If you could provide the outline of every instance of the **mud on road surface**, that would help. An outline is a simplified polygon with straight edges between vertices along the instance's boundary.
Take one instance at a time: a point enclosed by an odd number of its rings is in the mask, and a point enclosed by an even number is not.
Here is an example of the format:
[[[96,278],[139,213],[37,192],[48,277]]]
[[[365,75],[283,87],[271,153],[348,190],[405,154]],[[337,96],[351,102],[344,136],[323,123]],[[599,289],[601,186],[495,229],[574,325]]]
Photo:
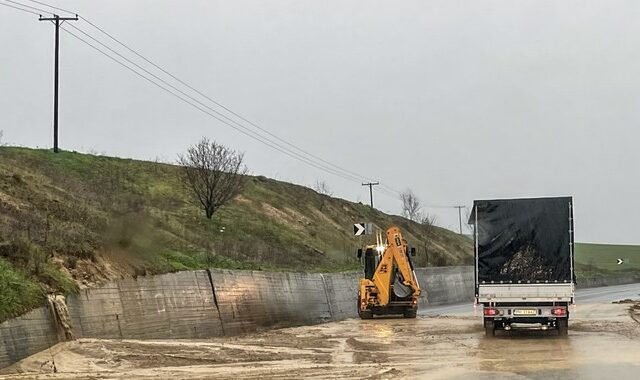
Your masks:
[[[313,326],[279,329],[242,337],[201,340],[148,341],[83,339],[62,344],[28,358],[1,372],[0,379],[121,379],[144,378],[198,379],[363,378],[374,379],[417,378],[440,379],[601,379],[605,378],[636,379],[640,371],[640,325],[632,316],[640,320],[640,305],[623,304],[584,304],[574,309],[568,339],[559,338],[555,331],[520,331],[504,332],[493,339],[485,338],[480,317],[468,313],[444,316],[423,316],[416,319],[398,319],[350,320]]]

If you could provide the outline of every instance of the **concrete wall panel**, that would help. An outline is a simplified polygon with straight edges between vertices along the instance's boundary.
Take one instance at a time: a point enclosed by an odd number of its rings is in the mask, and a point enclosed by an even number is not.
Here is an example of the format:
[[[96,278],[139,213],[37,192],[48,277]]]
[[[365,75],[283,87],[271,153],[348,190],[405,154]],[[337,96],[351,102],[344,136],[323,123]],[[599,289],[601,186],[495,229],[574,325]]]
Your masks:
[[[58,332],[49,309],[45,307],[42,307],[31,311],[19,317],[6,321],[0,324],[0,368],[8,366],[26,357],[46,349],[53,345],[58,343]]]
[[[321,274],[217,270],[211,270],[215,294],[225,335],[233,335],[251,332],[270,326],[283,326],[319,323],[331,320],[327,299]]]
[[[608,286],[620,285],[636,283],[640,283],[640,275],[627,275],[623,276],[609,278],[578,278],[577,281],[576,287],[580,289],[585,288]]]
[[[419,301],[419,306],[423,306],[428,304],[435,305],[472,301],[474,296],[474,270],[472,266],[461,266],[459,267],[439,267],[417,268],[415,272],[421,287],[423,291]]]
[[[70,296],[68,302],[76,335],[83,337],[148,339],[157,338],[200,338],[223,335],[217,309],[214,302],[209,277],[206,271],[191,271],[123,280],[109,284],[102,288],[84,290],[76,296]]]
[[[333,320],[339,320],[357,317],[357,298],[359,283],[361,272],[344,272],[346,273],[323,274],[324,283],[327,296],[327,300],[330,312]]]
[[[118,285],[117,283],[111,282],[100,288],[81,290],[78,294],[67,296],[67,303],[72,323],[72,327],[76,337],[111,338],[121,338],[123,337],[120,325],[123,314],[123,310]]]

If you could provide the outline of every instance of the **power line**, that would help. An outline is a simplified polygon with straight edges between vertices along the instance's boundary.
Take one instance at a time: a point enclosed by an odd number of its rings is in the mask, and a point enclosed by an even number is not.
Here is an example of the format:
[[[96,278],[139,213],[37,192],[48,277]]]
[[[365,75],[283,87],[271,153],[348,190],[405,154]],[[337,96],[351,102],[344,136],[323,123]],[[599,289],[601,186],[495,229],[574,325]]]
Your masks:
[[[193,97],[159,77],[111,48],[74,25],[70,25],[75,29],[126,61],[167,86],[178,92],[192,101],[197,103],[226,120],[226,125],[230,125],[229,122],[234,124],[239,128],[249,133],[259,137],[261,142],[267,141],[271,144],[288,151],[293,155],[294,155],[307,163],[311,162],[311,160],[295,152],[290,150],[274,141],[252,130],[216,110]],[[331,171],[332,174],[335,174],[336,170],[327,167],[321,164],[315,163],[315,164]],[[352,177],[350,179],[354,181],[360,181],[360,177],[345,175],[344,176]]]
[[[333,171],[338,171],[349,177],[352,177],[354,181],[359,181],[362,179],[368,179],[367,177],[334,164],[295,145],[285,140],[254,123],[203,93],[203,92],[195,88],[125,44],[114,36],[84,17],[78,16],[84,21],[132,53],[189,89],[221,108],[245,122],[298,151],[306,155],[331,167]],[[148,73],[172,88],[209,109],[242,128],[246,127],[217,111],[207,106],[156,76],[123,56],[78,28],[74,26],[79,31],[106,48],[118,55],[132,64]],[[73,14],[73,12],[60,8],[55,7],[40,1],[32,0],[27,0],[38,4],[47,6]],[[272,143],[297,155],[299,154],[288,149],[274,141],[268,140]],[[262,138],[268,139],[263,136]],[[309,161],[310,159],[305,157]],[[322,166],[326,165],[318,164]]]
[[[353,181],[353,178],[346,177],[341,173],[328,170],[311,161],[307,161],[291,154],[290,152],[281,149],[276,146],[272,145],[256,136],[229,123],[212,113],[174,92],[168,88],[163,86],[152,79],[142,74],[131,67],[120,61],[94,45],[75,34],[67,29],[63,27],[61,29],[72,36],[96,50],[110,59],[126,68],[146,80],[165,91],[202,112],[231,127],[251,138],[295,159],[303,162],[316,168],[347,180]]]
[[[57,10],[65,12],[77,16],[77,13],[66,10],[58,7],[47,4],[46,3],[34,0],[26,0],[28,1],[51,8]],[[50,13],[52,12],[48,12],[46,13]]]
[[[251,121],[197,89],[187,83],[157,64],[153,62],[135,50],[131,48],[112,35],[93,23],[89,20],[83,17],[79,17],[84,21],[132,53],[189,89],[243,121],[285,144],[302,153],[347,174],[359,179],[364,179],[369,180],[369,178],[358,173],[354,172],[332,163],[306,150],[278,136],[266,129]]]
[[[118,44],[171,78],[197,94],[245,122],[297,151],[292,150],[268,138],[248,129],[247,127],[214,109],[208,106],[196,99],[130,60],[79,28],[73,25],[74,28],[128,62],[134,65],[168,86],[184,95],[241,128],[246,130],[266,140],[282,149],[286,150],[299,157],[306,163],[309,161],[321,161],[313,163],[330,170],[330,174],[335,174],[336,171],[341,173],[340,178],[349,177],[351,181],[358,182],[363,179],[371,181],[368,177],[332,163],[322,158],[307,151],[302,148],[283,139],[239,114],[187,83],[127,45],[117,38],[86,18],[79,16],[78,17],[99,31]],[[401,192],[383,183],[380,183],[381,187],[379,191],[383,194],[393,198],[397,198]],[[44,5],[50,5],[34,0],[28,0]],[[63,9],[52,7],[70,13],[74,13]],[[433,206],[436,207],[449,208],[449,206]]]
[[[31,11],[27,9],[20,8],[16,6],[14,6],[10,4],[4,3],[0,3],[0,5],[12,8],[18,10],[28,13],[38,16],[41,16],[41,14]]]
[[[68,30],[63,28],[68,33],[88,45],[152,83],[221,122],[266,145],[297,160],[329,173],[351,181],[358,182],[363,179],[368,180],[371,179],[358,173],[332,163],[278,136],[230,109],[184,81],[130,47],[102,28],[84,17],[77,16],[82,20],[93,27],[124,48],[185,87],[251,126],[263,132],[293,149],[288,148],[266,137],[213,108],[203,103],[132,61],[114,50],[79,28],[71,25],[77,30],[128,62],[195,102],[223,118],[229,121],[229,123],[201,109],[195,105],[126,65],[111,56]],[[397,199],[400,191],[383,183],[378,183],[381,185],[379,191],[383,194]],[[77,13],[36,0],[25,0],[30,2],[75,15]],[[425,205],[430,208],[451,208],[455,206]],[[51,13],[38,8],[30,7],[49,13]]]
[[[18,5],[23,7],[26,8],[41,12],[49,14],[52,14],[52,12],[47,11],[40,8],[38,8],[21,3],[11,0],[4,0],[4,1]]]
[[[379,184],[384,188],[391,192],[395,193],[399,195],[401,193],[400,191],[393,188],[383,183]]]
[[[141,66],[124,56],[79,28],[73,25],[70,25],[75,29],[126,61],[166,85],[195,102],[215,113],[229,122],[250,133],[256,135],[272,144],[277,146],[280,148],[288,151],[306,162],[313,161],[299,154],[264,136],[262,136],[258,133],[251,130],[242,124],[221,113],[217,110],[207,105],[183,91]],[[362,176],[357,176],[347,173],[342,176],[346,176],[357,182],[361,180]],[[329,170],[334,174],[337,170],[328,167],[322,164],[315,163]]]
[[[270,139],[250,130],[250,129],[198,100],[132,61],[74,25],[69,25],[71,26],[118,56],[174,90],[213,112],[242,129],[263,139],[269,142],[268,146],[288,155],[289,156],[295,155],[298,160],[329,173],[351,181],[358,182],[362,179],[368,178],[357,174],[333,165],[331,165],[346,172],[346,174],[316,162],[293,151]],[[395,198],[399,195],[398,191],[386,185],[380,184],[386,187],[380,189],[381,193],[390,197]],[[290,144],[262,128],[257,127],[270,135],[290,145]],[[278,149],[269,144],[277,145]],[[450,206],[442,207],[443,208],[450,208]],[[230,126],[228,122],[223,123]],[[220,103],[211,100],[216,104]],[[200,93],[199,91],[194,89],[194,91]],[[263,140],[258,141],[265,143]],[[233,111],[229,111],[234,115]],[[285,150],[290,153],[283,152]],[[180,82],[183,81],[176,79]],[[252,124],[249,120],[248,123]],[[206,95],[202,95],[207,98]],[[220,119],[216,117],[220,122]],[[169,73],[168,75],[173,76]]]

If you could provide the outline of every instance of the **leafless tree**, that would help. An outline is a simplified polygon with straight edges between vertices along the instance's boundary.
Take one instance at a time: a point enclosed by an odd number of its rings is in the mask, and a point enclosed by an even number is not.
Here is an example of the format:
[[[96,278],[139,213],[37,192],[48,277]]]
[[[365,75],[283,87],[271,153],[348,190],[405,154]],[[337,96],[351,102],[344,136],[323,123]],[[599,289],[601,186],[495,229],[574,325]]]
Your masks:
[[[431,265],[435,265],[433,261],[437,259],[433,246],[429,246],[433,244],[431,241],[435,236],[435,226],[437,219],[436,215],[425,213],[423,214],[421,213],[419,222],[422,226],[423,233],[426,238],[423,241],[423,246],[425,254],[425,263],[427,266]]]
[[[244,176],[247,172],[247,168],[243,163],[244,154],[233,150],[204,137],[197,144],[189,148],[185,155],[179,155],[178,164],[182,167],[181,174],[182,181],[192,192],[197,202],[205,212],[207,218],[211,219],[214,213],[223,205],[229,201],[241,191],[244,183]]]
[[[421,217],[421,203],[417,196],[409,189],[408,189],[400,194],[400,198],[402,202],[402,214],[407,218],[413,221],[420,221]]]
[[[6,144],[3,140],[3,130],[0,130],[0,147],[5,146],[6,146]]]
[[[466,222],[469,221],[471,216],[471,209],[465,207],[465,215],[463,221],[463,226],[467,231],[469,233],[472,235],[474,234],[474,228],[473,224],[470,224]]]
[[[426,213],[422,215],[421,214],[420,222],[422,225],[432,227],[430,226],[435,226],[437,222],[437,216],[432,214]]]
[[[326,182],[322,180],[316,180],[316,182],[314,186],[314,190],[319,193],[322,194],[329,196],[332,196],[333,194]]]

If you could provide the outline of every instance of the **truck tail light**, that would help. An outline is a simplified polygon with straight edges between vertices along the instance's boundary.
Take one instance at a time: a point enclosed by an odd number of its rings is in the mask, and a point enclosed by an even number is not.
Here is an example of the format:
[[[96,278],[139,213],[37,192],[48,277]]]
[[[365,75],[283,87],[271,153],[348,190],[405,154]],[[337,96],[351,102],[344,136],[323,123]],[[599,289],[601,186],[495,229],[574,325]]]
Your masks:
[[[361,310],[365,310],[367,305],[365,300],[361,300],[360,307]]]
[[[484,315],[487,316],[494,316],[499,314],[499,310],[494,308],[485,308],[484,311]]]
[[[551,314],[554,315],[558,316],[562,316],[566,315],[566,309],[562,307],[551,308]]]

